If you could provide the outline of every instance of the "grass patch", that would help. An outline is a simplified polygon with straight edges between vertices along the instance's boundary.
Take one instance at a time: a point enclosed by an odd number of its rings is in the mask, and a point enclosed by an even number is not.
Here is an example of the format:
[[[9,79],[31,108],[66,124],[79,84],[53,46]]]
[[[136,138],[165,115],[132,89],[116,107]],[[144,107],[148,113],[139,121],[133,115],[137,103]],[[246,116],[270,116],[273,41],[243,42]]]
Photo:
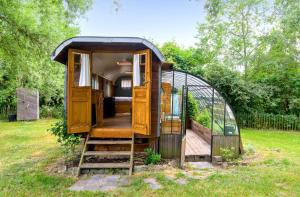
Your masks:
[[[260,131],[247,129],[242,130],[242,139],[245,146],[252,146],[248,149],[254,150],[250,156],[254,158],[250,166],[242,166],[232,167],[227,170],[220,170],[215,172],[211,175],[204,179],[196,180],[188,179],[188,185],[179,185],[166,178],[164,173],[160,171],[153,171],[133,176],[132,185],[129,187],[124,187],[112,192],[103,193],[99,192],[72,192],[67,190],[77,179],[48,173],[47,168],[63,156],[61,148],[54,137],[46,130],[57,120],[49,119],[44,120],[25,122],[0,122],[0,152],[1,156],[0,161],[0,196],[300,196],[300,132],[274,131]],[[151,190],[142,180],[147,177],[155,177],[164,188],[156,191]],[[179,169],[175,177],[180,178],[185,178]]]

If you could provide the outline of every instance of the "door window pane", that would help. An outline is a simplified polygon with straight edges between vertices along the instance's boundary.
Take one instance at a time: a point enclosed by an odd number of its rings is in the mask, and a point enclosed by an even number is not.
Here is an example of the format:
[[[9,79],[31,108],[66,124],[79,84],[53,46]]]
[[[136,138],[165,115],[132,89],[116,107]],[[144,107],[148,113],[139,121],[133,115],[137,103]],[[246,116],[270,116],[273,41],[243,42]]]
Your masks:
[[[91,85],[90,72],[90,63],[89,54],[86,54],[74,53],[74,85],[80,87],[89,86]]]
[[[144,86],[145,84],[145,72],[146,58],[146,54],[136,54],[134,55],[133,72],[133,85],[136,86]]]

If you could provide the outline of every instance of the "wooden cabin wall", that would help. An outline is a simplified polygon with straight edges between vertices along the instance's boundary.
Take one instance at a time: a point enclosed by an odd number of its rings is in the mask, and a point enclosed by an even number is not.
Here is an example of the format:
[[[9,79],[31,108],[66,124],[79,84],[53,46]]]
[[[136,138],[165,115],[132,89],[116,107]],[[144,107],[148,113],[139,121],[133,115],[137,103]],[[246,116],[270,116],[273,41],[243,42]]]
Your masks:
[[[64,76],[64,116],[66,120],[67,118],[67,94],[68,88],[67,90],[68,86],[68,67],[66,63],[65,67]]]
[[[159,81],[160,75],[159,70],[160,72],[159,66],[160,68],[160,63],[158,59],[153,55],[152,56],[152,75],[151,94],[151,137],[149,142],[151,147],[156,150],[157,150],[158,146],[158,134],[159,114],[159,110],[158,106],[159,102]]]

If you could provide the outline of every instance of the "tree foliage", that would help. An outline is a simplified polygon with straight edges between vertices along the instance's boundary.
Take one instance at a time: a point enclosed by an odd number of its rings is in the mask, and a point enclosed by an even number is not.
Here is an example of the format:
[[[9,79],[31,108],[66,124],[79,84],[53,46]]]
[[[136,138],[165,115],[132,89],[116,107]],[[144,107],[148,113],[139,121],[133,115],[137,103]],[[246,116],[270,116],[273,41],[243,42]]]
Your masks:
[[[202,66],[204,65],[204,58],[203,58],[201,53],[196,49],[191,47],[186,49],[180,46],[174,41],[170,41],[163,44],[160,48],[165,57],[166,57],[167,61],[174,63],[175,68],[180,70],[189,71],[199,75],[203,75],[203,70]]]
[[[209,81],[225,96],[236,112],[261,112],[279,114],[300,114],[300,50],[300,2],[296,0],[277,0],[273,1],[263,0],[207,0],[205,7],[207,14],[205,21],[198,25],[198,42],[195,48],[183,48],[179,46],[174,42],[167,42],[161,48],[167,59],[175,63],[176,68],[191,72],[196,75],[200,75]]]
[[[56,105],[61,103],[63,98],[63,78],[64,66],[50,60],[51,53],[60,42],[65,39],[73,36],[79,33],[79,29],[75,21],[91,7],[91,0],[56,0],[52,1],[48,0],[43,1],[33,0],[17,0],[13,1],[9,0],[1,0],[0,3],[0,69],[0,107],[11,105],[15,105],[15,91],[17,87],[25,87],[38,89],[40,93],[41,104],[52,105]]]

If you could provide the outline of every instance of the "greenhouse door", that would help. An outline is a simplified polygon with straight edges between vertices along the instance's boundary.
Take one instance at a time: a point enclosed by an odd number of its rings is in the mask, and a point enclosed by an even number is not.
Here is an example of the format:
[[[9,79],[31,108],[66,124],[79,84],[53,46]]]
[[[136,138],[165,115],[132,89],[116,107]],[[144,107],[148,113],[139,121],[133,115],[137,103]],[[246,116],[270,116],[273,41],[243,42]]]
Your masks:
[[[67,124],[68,130],[67,128],[68,133],[78,133],[89,132],[91,128],[91,92],[92,94],[91,85],[91,56],[90,52],[78,50],[69,49],[68,54],[68,85],[67,90],[68,88],[67,103]]]
[[[181,138],[181,145],[180,158],[180,162],[179,166],[182,168],[184,167],[185,159],[186,141],[186,129],[187,119],[187,115],[188,91],[188,87],[186,86],[182,86],[182,97],[181,104],[182,102],[181,119],[181,134],[180,132]]]

